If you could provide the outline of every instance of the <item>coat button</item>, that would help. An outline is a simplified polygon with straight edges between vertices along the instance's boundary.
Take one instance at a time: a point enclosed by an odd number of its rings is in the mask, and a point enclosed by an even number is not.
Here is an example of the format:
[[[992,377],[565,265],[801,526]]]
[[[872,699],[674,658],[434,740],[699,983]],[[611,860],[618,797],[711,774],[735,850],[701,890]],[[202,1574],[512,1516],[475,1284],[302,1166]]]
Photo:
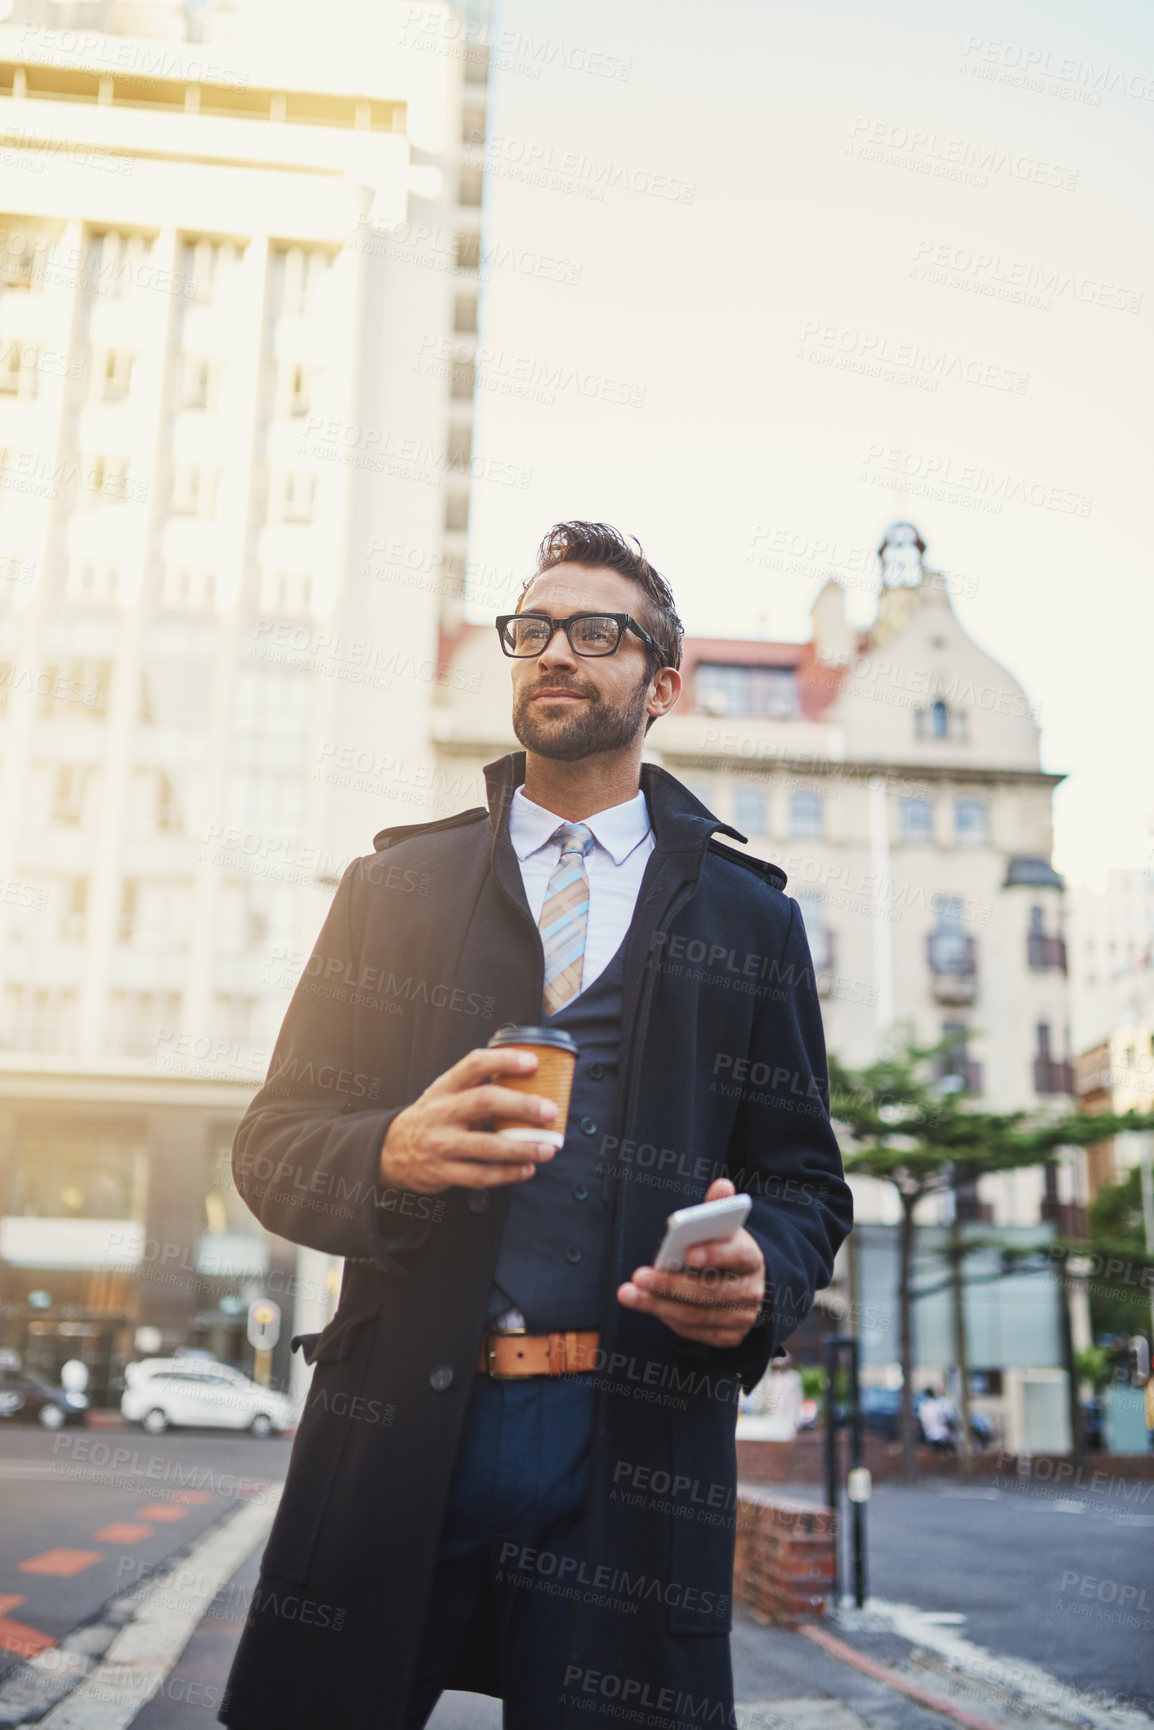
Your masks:
[[[580,1128],[583,1133],[588,1136],[594,1135],[597,1131],[597,1123],[591,1116],[585,1115],[580,1120]]]
[[[604,1067],[600,1062],[595,1062],[590,1065],[588,1073],[591,1079],[595,1081],[600,1081],[603,1077],[605,1072]]]
[[[570,1244],[565,1251],[565,1256],[567,1261],[572,1264],[578,1263],[582,1258],[582,1252],[577,1246]]]
[[[430,1386],[437,1392],[446,1391],[452,1384],[454,1377],[454,1373],[451,1367],[446,1365],[442,1365],[434,1368],[429,1377]]]
[[[587,1199],[589,1192],[588,1187],[584,1184],[579,1183],[573,1186],[571,1192],[573,1198],[579,1202]]]
[[[470,1211],[478,1214],[487,1210],[489,1203],[489,1195],[487,1190],[481,1189],[470,1192],[467,1205]]]

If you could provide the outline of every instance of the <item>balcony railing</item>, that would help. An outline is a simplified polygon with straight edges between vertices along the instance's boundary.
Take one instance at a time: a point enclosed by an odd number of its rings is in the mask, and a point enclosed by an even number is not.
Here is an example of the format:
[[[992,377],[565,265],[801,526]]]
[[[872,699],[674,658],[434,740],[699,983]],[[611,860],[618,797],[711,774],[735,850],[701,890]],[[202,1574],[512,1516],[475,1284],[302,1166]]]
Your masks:
[[[1041,933],[1029,933],[1027,937],[1027,956],[1029,969],[1038,971],[1052,969],[1060,969],[1064,974],[1067,970],[1066,942],[1062,937],[1045,935]]]
[[[937,930],[927,935],[927,957],[932,977],[932,992],[936,1001],[943,1003],[971,1003],[976,995],[976,944],[973,938],[953,930]]]
[[[1069,1062],[1055,1060],[1046,1056],[1036,1056],[1033,1062],[1034,1091],[1040,1095],[1073,1094],[1073,1078],[1072,1067]]]
[[[967,1094],[977,1094],[981,1092],[982,1078],[980,1063],[967,1057],[947,1057],[939,1059],[938,1080],[943,1081],[953,1077],[959,1078],[962,1083],[961,1091]]]

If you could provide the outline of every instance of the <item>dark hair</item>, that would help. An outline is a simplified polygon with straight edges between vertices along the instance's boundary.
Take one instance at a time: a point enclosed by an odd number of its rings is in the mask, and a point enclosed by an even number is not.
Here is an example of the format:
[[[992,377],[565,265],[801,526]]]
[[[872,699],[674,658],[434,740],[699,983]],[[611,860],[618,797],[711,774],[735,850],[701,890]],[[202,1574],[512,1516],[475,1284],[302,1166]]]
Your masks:
[[[646,597],[638,620],[656,641],[657,650],[646,647],[646,674],[649,679],[663,666],[680,667],[684,627],[676,611],[671,589],[659,572],[645,559],[638,541],[605,523],[574,521],[555,524],[544,536],[537,551],[537,568],[522,586],[522,597],[534,579],[560,564],[571,563],[613,570],[637,583]]]

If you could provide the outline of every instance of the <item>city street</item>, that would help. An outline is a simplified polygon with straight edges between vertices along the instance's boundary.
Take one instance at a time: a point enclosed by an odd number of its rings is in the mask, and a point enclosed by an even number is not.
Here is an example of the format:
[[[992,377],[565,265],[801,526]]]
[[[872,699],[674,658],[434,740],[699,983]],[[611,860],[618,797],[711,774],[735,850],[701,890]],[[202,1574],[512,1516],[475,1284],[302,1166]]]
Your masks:
[[[852,1729],[861,1724],[918,1730],[946,1721],[916,1690],[998,1730],[1039,1723],[1135,1730],[1154,1721],[1148,1678],[1154,1619],[1154,1484],[1107,1480],[1095,1490],[1061,1490],[1040,1482],[963,1485],[944,1479],[910,1489],[881,1485],[870,1508],[870,1600],[864,1613],[848,1610],[822,1625],[832,1644],[760,1625],[741,1611],[735,1620],[734,1659],[742,1730]],[[139,1730],[190,1730],[214,1722],[291,1446],[284,1440],[183,1432],[150,1439],[137,1430],[100,1427],[59,1432],[9,1429],[0,1436],[0,1483],[5,1509],[0,1546],[0,1726],[56,1721],[68,1694],[68,1726],[133,1724]],[[497,1702],[450,1694],[434,1714],[431,1730],[489,1730],[501,1722]],[[139,1625],[129,1654],[121,1631],[125,1622]],[[107,1717],[108,1698],[120,1699],[118,1715]]]

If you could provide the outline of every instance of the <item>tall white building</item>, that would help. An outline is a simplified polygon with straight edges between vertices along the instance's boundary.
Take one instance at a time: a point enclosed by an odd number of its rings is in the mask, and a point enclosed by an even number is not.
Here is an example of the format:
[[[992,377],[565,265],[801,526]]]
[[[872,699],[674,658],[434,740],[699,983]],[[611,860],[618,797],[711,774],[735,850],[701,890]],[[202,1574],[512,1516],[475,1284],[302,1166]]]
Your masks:
[[[337,4],[327,9],[217,0],[200,9],[151,0],[71,7],[13,1],[0,34],[0,801],[0,1338],[52,1371],[63,1354],[89,1357],[98,1394],[109,1387],[140,1325],[159,1330],[159,1350],[194,1338],[241,1357],[240,1311],[267,1292],[299,1321],[330,1302],[333,1272],[260,1233],[226,1181],[232,1129],[266,1067],[280,1018],[341,870],[380,826],[414,817],[410,765],[426,752],[439,685],[442,617],[463,591],[470,488],[510,480],[479,473],[471,448],[472,367],[436,371],[422,362],[477,326],[480,184],[460,166],[468,129],[484,128],[485,54],[463,49],[459,16],[444,5]],[[349,790],[342,766],[371,752],[372,812]]]
[[[1071,1002],[1072,1033],[1075,1049],[1081,1053],[1110,1036],[1119,1026],[1154,1017],[1154,869],[1110,869],[1103,889],[1075,888],[1069,894]]]

